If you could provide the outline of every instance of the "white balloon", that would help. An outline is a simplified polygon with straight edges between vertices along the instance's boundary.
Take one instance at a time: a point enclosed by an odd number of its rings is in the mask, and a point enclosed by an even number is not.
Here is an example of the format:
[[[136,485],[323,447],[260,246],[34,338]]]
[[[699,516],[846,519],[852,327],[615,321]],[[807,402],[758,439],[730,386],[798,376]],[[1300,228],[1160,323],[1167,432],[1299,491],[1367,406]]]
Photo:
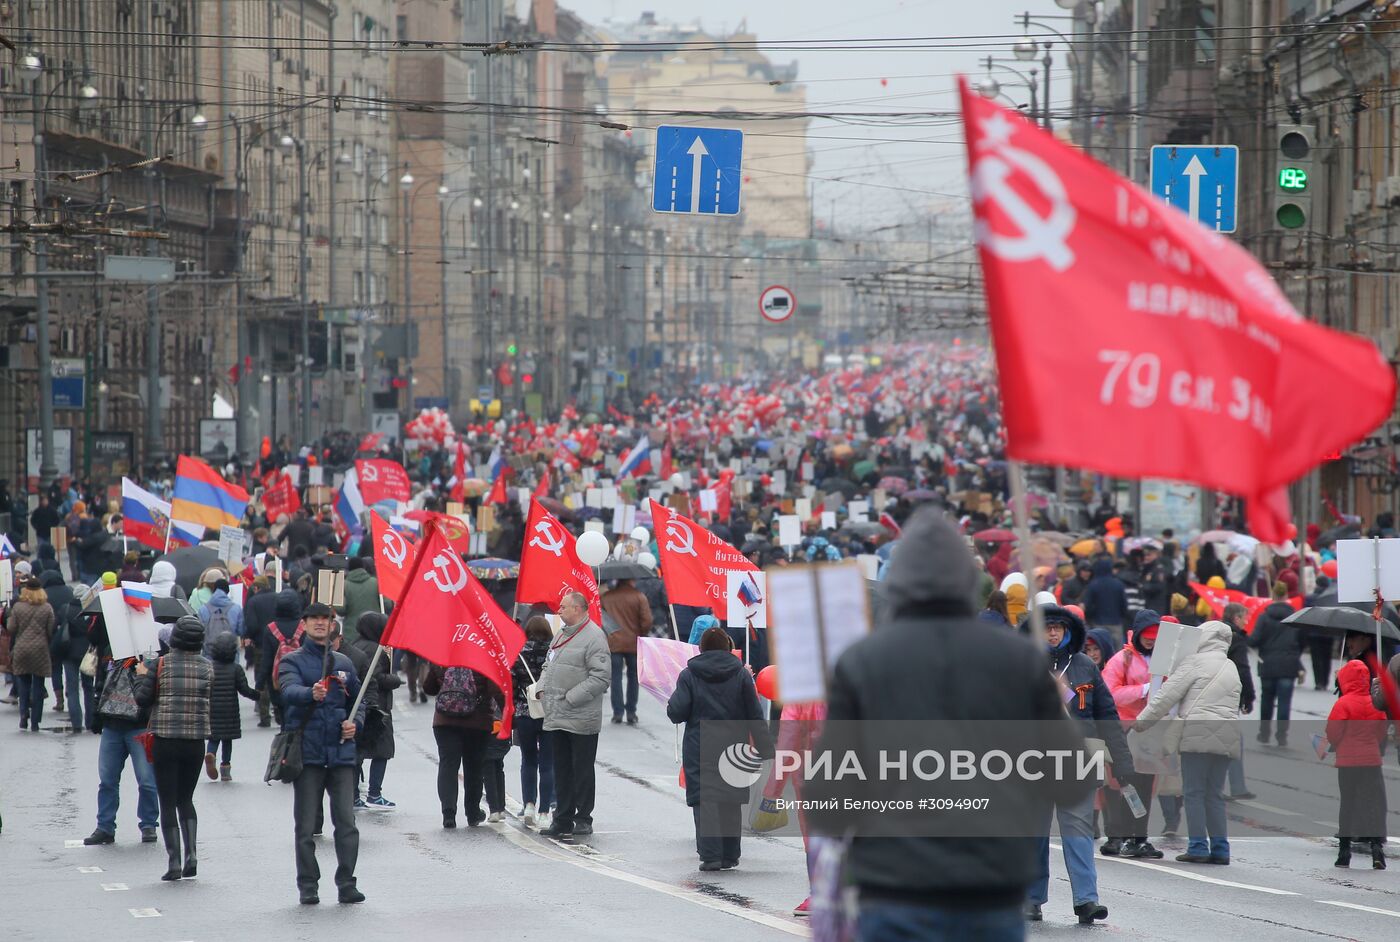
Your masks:
[[[673,487],[679,490],[684,488],[685,480],[681,473],[678,472],[671,475],[670,482]]]
[[[638,526],[630,533],[630,539],[639,543],[645,545],[650,543],[650,532],[644,527]]]
[[[655,556],[649,552],[643,552],[638,555],[636,562],[649,570],[655,571],[657,565],[657,561]]]
[[[578,538],[576,546],[578,557],[585,565],[597,567],[607,560],[609,553],[608,539],[602,534],[596,531],[587,531]]]

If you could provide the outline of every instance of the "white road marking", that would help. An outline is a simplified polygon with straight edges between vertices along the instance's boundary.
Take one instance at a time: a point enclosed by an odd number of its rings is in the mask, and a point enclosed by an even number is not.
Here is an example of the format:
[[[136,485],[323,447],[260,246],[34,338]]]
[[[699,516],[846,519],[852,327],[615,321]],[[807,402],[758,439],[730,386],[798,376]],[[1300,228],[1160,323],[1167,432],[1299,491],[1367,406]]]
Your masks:
[[[101,888],[105,891],[124,891],[129,889],[129,886],[125,883],[102,883]]]
[[[1292,811],[1280,808],[1250,799],[1241,799],[1232,803],[1234,804],[1244,806],[1269,813],[1290,816],[1300,816],[1299,812]]]
[[[522,834],[513,827],[504,827],[497,832],[517,847],[544,858],[573,865],[591,872],[654,891],[799,937],[806,938],[810,936],[808,927],[771,915],[746,909],[697,892],[680,888],[652,879],[631,874],[600,863],[594,858],[578,855],[552,845],[542,845],[532,837]]]
[[[1317,902],[1329,905],[1361,911],[1400,918],[1400,912],[1352,903],[1339,901],[1319,900]]]
[[[1191,880],[1225,887],[1241,889],[1281,896],[1292,896],[1301,895],[1296,892],[1242,883],[1210,877],[1182,869],[1129,858],[1115,857],[1099,857],[1100,861],[1112,861],[1120,864],[1140,867],[1185,878]],[[1051,847],[1060,851],[1060,846],[1052,842]]]
[[[156,908],[135,908],[127,910],[134,918],[148,918],[159,917],[163,914]]]
[[[82,839],[75,839],[73,840],[65,840],[64,845],[65,849],[79,848],[84,846]]]
[[[87,867],[77,867],[77,872],[85,874],[90,874],[103,872],[103,868],[92,866]]]

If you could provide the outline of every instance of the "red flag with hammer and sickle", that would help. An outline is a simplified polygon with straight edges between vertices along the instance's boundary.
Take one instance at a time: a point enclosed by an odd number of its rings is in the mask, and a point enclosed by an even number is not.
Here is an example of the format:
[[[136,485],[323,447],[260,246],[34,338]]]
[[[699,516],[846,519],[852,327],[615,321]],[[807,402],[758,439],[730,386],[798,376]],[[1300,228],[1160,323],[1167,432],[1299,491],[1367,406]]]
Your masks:
[[[386,459],[364,459],[355,461],[355,466],[359,489],[366,505],[372,505],[386,499],[408,501],[411,495],[410,482],[406,471],[401,465],[394,461]]]
[[[557,612],[559,603],[565,594],[576,590],[589,600],[589,616],[596,625],[602,625],[602,612],[598,586],[592,568],[581,562],[576,551],[576,538],[537,500],[532,499],[520,562],[520,573],[516,590],[516,600],[521,603],[537,603],[545,605],[553,612]]]
[[[1086,468],[1120,477],[1189,481],[1247,498],[1250,533],[1268,543],[1283,543],[1288,522],[1287,486],[1328,454],[1367,435],[1388,419],[1395,401],[1396,374],[1370,340],[1325,328],[1300,316],[1266,269],[1241,245],[1218,234],[1018,115],[972,92],[964,79],[960,88],[968,153],[974,222],[1003,399],[1008,456],[1025,462]]]
[[[653,500],[650,505],[662,576],[669,602],[676,604],[722,608],[726,600],[728,573],[732,571],[756,572],[761,571],[738,550],[692,520]]]
[[[505,703],[499,733],[500,739],[509,739],[513,706],[511,668],[525,642],[523,631],[493,600],[440,530],[438,521],[428,522],[420,546],[421,550],[407,575],[404,590],[382,635],[382,645],[411,651],[439,666],[469,668],[485,676],[503,692]]]
[[[392,527],[376,513],[371,513],[371,534],[373,542],[376,573],[380,595],[397,603],[414,562],[416,555],[416,544],[409,537]]]

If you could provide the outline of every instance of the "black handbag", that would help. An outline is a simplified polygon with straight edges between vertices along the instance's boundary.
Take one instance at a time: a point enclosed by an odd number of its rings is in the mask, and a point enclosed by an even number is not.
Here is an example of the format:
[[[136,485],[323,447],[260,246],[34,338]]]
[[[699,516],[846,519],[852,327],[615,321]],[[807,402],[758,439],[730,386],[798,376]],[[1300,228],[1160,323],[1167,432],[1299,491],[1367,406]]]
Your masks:
[[[108,674],[102,687],[102,692],[97,711],[99,717],[132,722],[138,721],[143,709],[136,701],[134,671],[129,667],[117,667]]]
[[[271,745],[269,759],[264,778],[265,783],[280,782],[286,784],[293,784],[303,770],[303,754],[302,743],[304,731],[315,708],[314,704],[308,707],[305,718],[297,729],[282,729],[274,737]]]

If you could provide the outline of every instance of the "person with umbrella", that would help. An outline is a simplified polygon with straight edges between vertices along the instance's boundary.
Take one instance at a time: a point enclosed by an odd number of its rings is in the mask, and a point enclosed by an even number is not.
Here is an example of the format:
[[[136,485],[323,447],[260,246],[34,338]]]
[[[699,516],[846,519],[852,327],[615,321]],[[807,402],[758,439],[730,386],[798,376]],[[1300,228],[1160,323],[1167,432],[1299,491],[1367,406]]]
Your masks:
[[[1326,726],[1326,739],[1335,757],[1340,798],[1338,816],[1339,852],[1335,866],[1349,868],[1353,843],[1370,844],[1373,869],[1386,869],[1383,844],[1387,811],[1386,790],[1381,768],[1382,754],[1388,724],[1386,714],[1373,705],[1370,694],[1369,672],[1363,663],[1349,660],[1336,672],[1341,695],[1330,711]]]

